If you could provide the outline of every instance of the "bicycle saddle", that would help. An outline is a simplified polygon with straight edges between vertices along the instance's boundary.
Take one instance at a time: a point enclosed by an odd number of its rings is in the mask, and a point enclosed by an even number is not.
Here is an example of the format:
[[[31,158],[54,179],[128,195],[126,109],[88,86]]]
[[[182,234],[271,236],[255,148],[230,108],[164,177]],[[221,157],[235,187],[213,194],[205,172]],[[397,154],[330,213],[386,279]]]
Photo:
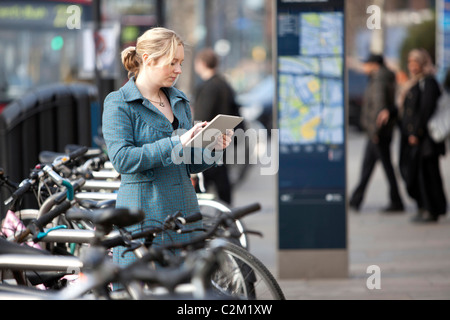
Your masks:
[[[87,220],[92,222],[97,226],[108,232],[111,231],[113,226],[116,226],[120,228],[127,227],[136,224],[140,222],[144,219],[145,215],[142,210],[138,210],[110,208],[101,209],[89,211],[78,208],[70,208],[65,215],[67,219],[72,220]]]
[[[96,209],[113,208],[115,207],[116,201],[115,199],[107,200],[103,200],[99,201],[90,199],[81,199],[83,200],[79,200],[79,204],[83,207],[89,209]]]
[[[7,240],[3,238],[0,238],[0,254],[13,254],[34,255],[50,255],[50,252],[23,245],[20,245],[16,243]]]
[[[58,158],[58,157],[65,156],[65,154],[63,153],[59,153],[51,151],[41,151],[39,154],[39,161],[43,164],[51,164],[54,160]]]

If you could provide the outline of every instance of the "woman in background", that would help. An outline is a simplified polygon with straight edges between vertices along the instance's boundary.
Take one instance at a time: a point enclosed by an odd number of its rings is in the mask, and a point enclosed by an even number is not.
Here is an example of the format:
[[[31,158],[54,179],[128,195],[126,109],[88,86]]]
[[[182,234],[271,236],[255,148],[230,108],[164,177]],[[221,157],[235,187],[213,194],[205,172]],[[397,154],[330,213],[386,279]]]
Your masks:
[[[439,85],[434,75],[434,67],[428,52],[422,49],[413,49],[408,56],[408,69],[411,77],[400,97],[401,118],[400,123],[401,130],[400,157],[400,171],[405,181],[408,193],[416,202],[418,209],[417,216],[413,217],[414,222],[437,222],[440,215],[445,215],[447,210],[447,203],[440,171],[439,157],[445,154],[445,143],[435,143],[430,136],[427,127],[427,123],[435,110],[441,93]]]

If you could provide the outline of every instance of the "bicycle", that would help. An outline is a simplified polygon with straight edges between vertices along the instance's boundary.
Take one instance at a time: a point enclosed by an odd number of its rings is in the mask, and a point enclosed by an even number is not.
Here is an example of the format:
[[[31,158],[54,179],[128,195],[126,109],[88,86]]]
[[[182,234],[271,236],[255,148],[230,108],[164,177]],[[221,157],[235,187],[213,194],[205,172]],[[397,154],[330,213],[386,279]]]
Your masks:
[[[256,259],[243,249],[227,241],[211,240],[215,235],[224,236],[231,236],[232,232],[222,229],[223,225],[234,225],[229,223],[229,219],[237,219],[257,208],[256,206],[248,206],[220,218],[213,227],[204,234],[187,243],[181,244],[172,244],[165,247],[158,247],[150,246],[149,250],[134,264],[124,269],[119,268],[106,259],[106,247],[130,240],[129,235],[123,234],[107,240],[102,238],[113,229],[110,225],[126,226],[130,224],[129,211],[122,209],[108,209],[101,214],[96,214],[78,209],[69,209],[66,214],[69,219],[79,219],[85,217],[96,220],[97,231],[93,242],[94,246],[87,249],[90,254],[83,255],[83,266],[84,282],[64,289],[60,292],[42,295],[32,298],[57,299],[75,299],[82,298],[94,289],[96,298],[116,298],[122,296],[116,296],[105,289],[108,283],[115,281],[119,281],[125,284],[130,297],[136,299],[157,299],[162,297],[154,292],[145,291],[136,281],[144,281],[167,289],[170,298],[180,298],[174,288],[190,280],[190,285],[194,288],[191,292],[194,298],[199,299],[224,298],[228,299],[241,298],[268,298],[264,296],[258,296],[261,290],[252,295],[245,281],[245,273],[242,273],[243,263],[248,266],[264,281],[268,283],[273,298],[284,299],[282,292],[275,280],[260,262],[255,264]],[[180,229],[180,226],[195,220],[194,218],[181,219],[175,215],[166,220],[164,229]],[[183,259],[162,253],[174,248],[185,249],[187,253]],[[151,269],[145,264],[150,261],[159,261],[165,268]],[[155,228],[134,235],[134,238],[146,237],[156,232]],[[17,295],[17,288],[1,287],[0,293],[11,294],[11,290]],[[137,214],[134,214],[133,223],[138,222]],[[231,262],[233,268],[223,262]],[[233,284],[232,288],[223,284]],[[26,290],[26,294],[31,294],[31,290]]]
[[[11,198],[15,205],[19,200],[22,195],[38,185],[45,184],[46,189],[39,187],[38,190],[48,190],[47,198],[41,203],[41,207],[36,216],[37,220],[31,222],[26,231],[20,234],[20,237],[16,237],[17,242],[24,242],[31,234],[33,239],[42,241],[43,237],[47,239],[46,244],[52,240],[64,244],[70,241],[76,244],[74,232],[68,237],[69,230],[62,230],[44,229],[45,225],[56,218],[65,219],[61,214],[80,202],[75,195],[74,189],[70,182],[54,171],[69,163],[71,159],[59,154],[56,158],[52,159],[52,164],[41,167],[37,167],[32,173],[29,178],[22,183],[13,194]],[[235,270],[242,269],[246,261],[252,261],[252,256],[246,257],[249,253],[244,251],[239,253],[232,261]],[[240,218],[228,220],[228,223],[234,224],[239,231],[238,234],[242,237],[243,232],[247,232],[244,228],[236,226],[237,222]],[[84,205],[93,209],[98,207],[101,203],[90,200],[86,200]],[[246,297],[252,297],[248,293],[254,289],[245,288],[247,285],[244,280],[240,286],[240,290],[246,292]],[[221,216],[225,217],[232,209],[219,206],[221,212]],[[46,181],[46,178],[50,178],[57,187],[53,189],[46,185],[50,181]],[[71,168],[70,172],[77,171],[79,166],[86,165],[81,163]],[[250,268],[246,276],[252,275],[255,268]],[[229,252],[235,252],[241,250],[232,248]],[[58,189],[62,187],[66,187],[66,192]],[[85,182],[80,182],[79,187],[83,186]],[[65,173],[69,176],[73,178],[73,176],[68,174],[66,169]],[[80,234],[79,230],[77,236],[80,240]],[[59,240],[56,236],[56,233],[60,235]],[[218,202],[212,202],[217,207]],[[66,220],[64,224],[71,225]],[[235,262],[239,258],[242,262]],[[78,195],[86,192],[77,192]],[[86,232],[81,238],[87,236]],[[233,237],[225,237],[228,239],[233,239]],[[90,233],[90,239],[94,238]],[[244,255],[244,258],[239,257]]]
[[[94,290],[101,289],[104,279],[110,277],[112,273],[106,272],[112,269],[108,263],[104,263],[106,256],[103,252],[99,252],[99,247],[95,246],[87,249],[87,254],[79,259],[75,257],[56,257],[48,254],[48,252],[22,246],[12,243],[0,238],[2,244],[0,247],[6,255],[0,255],[0,268],[4,269],[23,270],[38,270],[53,271],[84,270],[88,272],[84,275],[89,278],[87,282],[81,282],[72,286],[64,288],[61,290],[49,290],[44,293],[22,286],[27,283],[18,283],[19,286],[4,285],[0,286],[0,296],[17,295],[23,298],[38,299],[54,299],[58,300],[63,299],[80,298]],[[96,230],[93,244],[110,231],[113,225],[124,227],[134,224],[142,220],[144,216],[143,211],[138,211],[111,209],[108,211],[104,209],[102,214],[97,215],[95,220]],[[97,273],[98,270],[94,267],[101,269],[101,272]],[[90,273],[91,268],[96,272]],[[103,295],[99,292],[99,296]]]
[[[219,292],[226,296],[230,296],[251,299],[261,298],[266,299],[284,299],[281,289],[270,272],[258,259],[245,249],[228,241],[224,241],[220,246],[223,253],[220,264],[218,264],[219,271],[211,275],[210,281],[214,285],[215,293]],[[232,220],[237,220],[246,214],[259,210],[260,208],[259,204],[253,204],[245,207],[235,209],[223,215],[217,217],[207,230],[206,235],[201,235],[190,243],[186,244],[177,244],[169,245],[165,248],[179,249],[192,247],[197,249],[196,245],[205,246],[212,237],[218,234],[222,237],[227,238],[238,237],[240,234]],[[121,237],[105,241],[106,247],[125,245],[131,247],[130,251],[138,252],[138,257],[143,258],[142,247],[147,246],[147,250],[152,249],[151,245],[155,234],[164,230],[173,229],[182,232],[184,224],[196,221],[194,217],[183,218],[183,224],[177,223],[177,215],[168,216],[163,224],[166,228],[152,228],[129,235],[127,244]],[[132,241],[141,238],[145,238],[144,243],[133,243]],[[167,263],[162,260],[157,261],[163,266]],[[193,252],[189,250],[187,256]],[[187,230],[187,232],[191,232],[195,230]]]

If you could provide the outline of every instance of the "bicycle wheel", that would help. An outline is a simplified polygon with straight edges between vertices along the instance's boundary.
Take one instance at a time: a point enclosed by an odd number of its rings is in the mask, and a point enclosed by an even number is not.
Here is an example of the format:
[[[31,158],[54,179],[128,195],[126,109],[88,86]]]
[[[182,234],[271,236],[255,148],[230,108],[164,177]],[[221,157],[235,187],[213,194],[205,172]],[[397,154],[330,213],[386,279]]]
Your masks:
[[[282,290],[275,278],[263,263],[249,252],[241,247],[228,242],[223,249],[225,258],[221,263],[218,270],[212,275],[212,285],[218,293],[246,300],[286,300]]]
[[[201,213],[203,217],[203,224],[207,227],[214,223],[219,215],[223,213],[231,213],[231,208],[227,205],[218,200],[210,199],[205,199],[199,198],[198,201]],[[241,235],[238,240],[239,244],[245,249],[249,250],[249,240],[247,235],[245,232],[246,228],[243,222],[239,220],[235,220],[236,227],[240,231]]]

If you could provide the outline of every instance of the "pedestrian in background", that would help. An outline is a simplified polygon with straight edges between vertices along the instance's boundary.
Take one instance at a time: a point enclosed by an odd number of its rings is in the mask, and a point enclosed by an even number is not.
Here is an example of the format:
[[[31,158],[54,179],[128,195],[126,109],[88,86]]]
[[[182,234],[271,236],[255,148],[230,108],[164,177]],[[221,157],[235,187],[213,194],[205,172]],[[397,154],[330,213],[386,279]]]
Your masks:
[[[195,70],[203,82],[195,89],[194,112],[194,119],[198,121],[210,121],[219,114],[223,114],[237,116],[239,115],[239,107],[235,99],[235,92],[224,77],[219,72],[219,58],[212,48],[207,48],[200,51],[195,58]],[[205,188],[215,187],[217,193],[220,200],[228,204],[232,204],[232,191],[227,164],[224,162],[223,164],[209,169],[203,173]]]
[[[369,76],[369,81],[364,94],[363,103],[361,113],[361,123],[367,134],[367,141],[365,149],[359,183],[352,194],[350,201],[350,207],[357,211],[361,205],[371,176],[377,162],[381,161],[389,186],[389,194],[390,202],[388,206],[384,208],[384,212],[400,212],[404,210],[404,206],[399,191],[396,175],[391,158],[391,144],[393,132],[397,115],[397,109],[395,104],[396,84],[395,74],[385,66],[383,55],[371,54],[367,60],[363,63],[363,70]]]
[[[214,165],[210,159],[203,158],[204,162],[200,164],[180,163],[173,161],[173,151],[185,146],[190,139],[206,124],[200,123],[194,126],[189,103],[184,93],[173,87],[176,80],[181,74],[184,57],[184,42],[174,31],[163,28],[153,28],[138,38],[136,47],[129,47],[122,52],[122,63],[129,72],[130,79],[122,88],[109,94],[105,100],[103,118],[103,132],[109,157],[114,167],[121,175],[121,184],[117,198],[116,206],[120,208],[139,209],[145,212],[144,226],[160,226],[167,216],[180,211],[183,216],[199,212],[198,200],[190,179],[190,174],[203,171]],[[156,245],[190,240],[191,234],[179,234],[175,232],[167,232],[154,238]],[[120,247],[113,250],[114,262],[123,265],[129,264],[136,259],[132,252],[122,256],[126,248]],[[216,152],[225,149],[231,141],[231,137],[225,135],[220,138],[215,146]],[[129,231],[139,230],[142,226],[132,226]],[[201,222],[196,226],[201,228]]]
[[[430,56],[425,49],[413,49],[408,56],[408,68],[410,75],[410,79],[406,85],[400,97],[401,109],[401,120],[400,169],[405,182],[408,193],[416,202],[418,210],[417,215],[413,218],[414,222],[437,222],[440,215],[445,215],[447,210],[447,202],[441,176],[439,158],[445,154],[445,143],[435,143],[429,134],[427,124],[436,108],[441,92],[440,87],[435,77],[435,70]]]

